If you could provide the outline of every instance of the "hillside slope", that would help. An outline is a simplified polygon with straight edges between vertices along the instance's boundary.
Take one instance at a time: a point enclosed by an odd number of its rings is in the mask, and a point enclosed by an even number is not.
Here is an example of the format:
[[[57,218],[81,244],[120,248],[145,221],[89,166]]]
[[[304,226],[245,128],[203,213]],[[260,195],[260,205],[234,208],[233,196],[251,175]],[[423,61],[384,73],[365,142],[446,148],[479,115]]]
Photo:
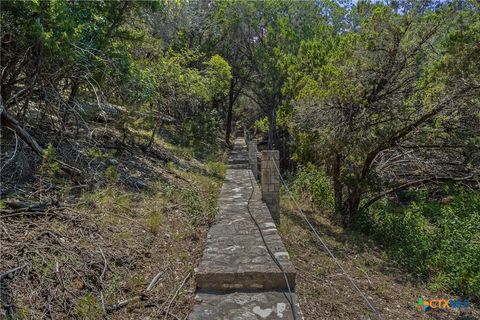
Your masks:
[[[437,309],[424,312],[418,305],[418,299],[448,299],[457,298],[463,301],[464,297],[456,297],[451,293],[429,288],[426,282],[404,271],[390,259],[382,249],[376,246],[367,237],[343,229],[330,214],[319,212],[307,203],[302,203],[302,209],[340,263],[352,277],[357,285],[368,298],[384,319],[455,319],[472,320],[480,318],[480,307],[471,301],[466,309]],[[302,310],[307,319],[377,319],[359,294],[325,250],[306,224],[296,206],[286,194],[281,199],[282,207],[281,223],[279,230],[297,271],[297,292]]]
[[[216,213],[216,198],[223,180],[224,166],[221,162],[197,161],[192,149],[175,147],[158,137],[148,151],[143,148],[141,131],[136,133],[133,140],[121,144],[121,133],[110,127],[91,122],[92,136],[70,132],[61,138],[43,127],[29,128],[42,145],[53,144],[46,151],[83,170],[81,177],[72,177],[63,173],[44,155],[43,161],[22,144],[17,151],[17,160],[9,164],[2,173],[2,194],[0,218],[0,242],[2,253],[0,264],[2,288],[0,318],[7,316],[24,319],[58,318],[98,319],[104,317],[119,319],[138,319],[146,316],[179,319],[187,315],[193,301],[194,283],[193,270],[199,259],[208,228]],[[15,144],[14,136],[3,136],[1,140],[12,142],[2,152],[11,153]],[[218,151],[214,156],[222,162],[222,152]]]

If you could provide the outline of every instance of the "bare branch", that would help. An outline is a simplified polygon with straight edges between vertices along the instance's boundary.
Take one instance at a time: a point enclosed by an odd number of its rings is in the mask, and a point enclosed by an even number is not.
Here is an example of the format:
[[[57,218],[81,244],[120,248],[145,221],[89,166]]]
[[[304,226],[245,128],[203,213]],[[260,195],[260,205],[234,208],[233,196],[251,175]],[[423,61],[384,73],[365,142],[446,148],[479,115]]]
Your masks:
[[[469,176],[459,178],[453,177],[431,177],[405,183],[396,187],[389,189],[379,194],[368,200],[362,207],[363,210],[369,207],[374,203],[389,194],[411,187],[421,185],[428,183],[449,182],[447,181],[454,182],[458,182],[472,180],[473,176],[469,174]]]

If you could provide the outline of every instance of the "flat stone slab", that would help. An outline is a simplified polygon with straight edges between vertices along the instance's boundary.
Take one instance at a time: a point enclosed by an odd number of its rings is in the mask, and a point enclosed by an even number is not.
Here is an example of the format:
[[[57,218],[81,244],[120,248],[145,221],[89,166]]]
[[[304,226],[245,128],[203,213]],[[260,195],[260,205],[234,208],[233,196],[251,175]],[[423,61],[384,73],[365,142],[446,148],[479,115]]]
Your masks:
[[[249,168],[249,161],[247,148],[245,144],[245,140],[242,138],[236,138],[233,149],[230,153],[228,161],[229,164],[229,168],[245,168],[245,169]]]
[[[261,230],[266,243],[286,273],[290,287],[293,289],[295,285],[295,269],[289,260],[289,256],[283,244],[267,207],[261,199],[261,193],[250,169],[228,169],[226,175],[225,182],[222,188],[218,205],[219,209],[218,220],[210,229],[202,259],[196,273],[197,287],[205,289],[223,290],[240,289],[287,289],[287,284],[285,276],[270,256],[263,241],[257,226],[249,214],[248,203],[250,198],[250,211],[257,222]]]
[[[210,228],[202,259],[196,271],[196,280],[198,289],[194,308],[188,319],[193,320],[240,320],[273,319],[298,320],[303,319],[294,291],[296,274],[266,204],[261,200],[261,191],[249,167],[247,152],[243,138],[237,138],[229,160],[230,165],[221,192],[218,203],[219,212],[217,222]],[[284,272],[279,267],[269,253],[267,246],[281,266]],[[294,309],[289,303],[293,299]],[[287,282],[292,292],[288,291]]]
[[[250,165],[246,163],[244,164],[229,164],[228,167],[230,169],[249,169],[250,167]]]
[[[277,319],[291,320],[295,319],[299,320],[303,319],[295,294],[291,294],[294,304],[294,310],[297,316],[294,318],[291,306],[289,302],[290,296],[289,292],[275,291],[268,291],[264,292],[247,292],[215,293],[201,292],[197,293],[196,299],[201,303],[194,306],[194,310],[189,316],[188,320],[250,320],[265,319],[270,320]]]

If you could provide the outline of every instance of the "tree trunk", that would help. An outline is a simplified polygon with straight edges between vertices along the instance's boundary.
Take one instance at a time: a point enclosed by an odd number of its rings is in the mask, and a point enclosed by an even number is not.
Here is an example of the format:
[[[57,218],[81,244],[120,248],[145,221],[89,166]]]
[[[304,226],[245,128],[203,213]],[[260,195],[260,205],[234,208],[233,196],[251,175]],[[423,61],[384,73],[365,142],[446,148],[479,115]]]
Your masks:
[[[152,130],[152,132],[148,144],[147,142],[146,150],[150,150],[154,141],[157,130],[159,125],[160,120],[159,118],[161,117],[158,117],[155,122],[154,127]]]
[[[268,148],[269,150],[273,150],[275,146],[275,133],[276,125],[275,127],[276,117],[275,109],[276,108],[272,107],[269,117],[269,121],[268,140]]]
[[[349,227],[350,226],[359,209],[360,201],[362,193],[358,187],[355,187],[349,194],[349,195],[348,199],[346,199],[342,212],[342,223],[345,228]]]
[[[339,216],[343,216],[343,185],[341,181],[340,182],[340,177],[342,161],[342,157],[340,154],[336,154],[333,166],[333,181],[335,208],[335,213]]]
[[[74,79],[72,84],[70,93],[67,104],[71,105],[76,97],[77,93],[78,93],[79,85],[79,81],[78,79]]]
[[[225,141],[229,146],[230,144],[230,139],[232,128],[233,107],[235,101],[234,90],[234,83],[233,76],[230,82],[229,96],[228,103],[226,119],[226,128]]]
[[[159,110],[157,109],[156,111],[154,106],[151,102],[149,106],[153,113],[154,112],[155,112],[154,119],[154,124],[151,135],[147,144],[145,147],[145,150],[150,150],[150,149],[152,146],[158,129],[161,124],[160,125],[161,119],[161,114]],[[215,102],[216,101],[212,102],[215,103]]]

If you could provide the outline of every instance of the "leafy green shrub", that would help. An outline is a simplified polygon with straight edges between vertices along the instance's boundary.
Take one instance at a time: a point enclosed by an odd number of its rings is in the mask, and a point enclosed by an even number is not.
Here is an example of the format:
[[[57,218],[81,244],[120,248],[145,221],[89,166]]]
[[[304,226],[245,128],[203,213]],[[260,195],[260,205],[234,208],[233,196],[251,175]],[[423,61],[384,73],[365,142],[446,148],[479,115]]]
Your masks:
[[[269,123],[268,118],[266,117],[263,118],[255,121],[255,125],[254,123],[255,128],[259,130],[259,132],[264,133],[268,131]]]
[[[436,247],[436,253],[434,257],[432,266],[434,270],[439,270],[439,274],[436,277],[436,285],[448,289],[452,289],[456,292],[463,293],[473,297],[480,298],[480,192],[468,192],[464,190],[460,190],[454,198],[452,203],[442,208],[441,213],[441,217],[438,222],[437,239],[435,243]]]
[[[480,192],[467,191],[459,187],[445,190],[452,202],[441,205],[436,201],[428,200],[426,196],[417,193],[416,201],[411,202],[408,206],[403,207],[389,203],[386,199],[374,205],[367,211],[361,212],[354,223],[357,230],[370,236],[378,243],[384,246],[389,255],[409,270],[419,276],[429,278],[433,287],[467,295],[475,299],[480,299]]]
[[[50,175],[54,175],[56,173],[60,171],[60,166],[58,162],[56,161],[57,157],[57,153],[55,147],[50,143],[49,143],[46,149],[43,150],[43,161],[41,166],[41,170],[46,173]]]
[[[80,299],[75,307],[74,313],[79,319],[92,320],[101,318],[103,313],[102,308],[100,304],[94,296],[90,292],[81,298]]]
[[[198,189],[194,187],[189,188],[185,188],[181,190],[180,197],[183,204],[186,208],[191,220],[192,225],[196,225],[201,224],[202,216],[205,212],[205,204],[202,200],[202,198]]]
[[[216,197],[212,196],[206,196],[205,193],[211,194],[214,190],[208,190],[202,181],[197,178],[199,177],[190,176],[198,183],[198,187],[194,185],[187,187],[180,188],[173,186],[166,186],[164,191],[167,199],[180,205],[183,212],[187,213],[190,224],[194,227],[204,224],[208,224],[214,221],[217,213],[217,204]],[[214,187],[214,184],[209,183],[211,187],[216,189],[219,187]],[[207,178],[205,180],[210,181]]]
[[[409,270],[414,272],[419,276],[425,275],[428,269],[428,263],[433,253],[433,235],[428,221],[423,215],[423,206],[414,202],[404,210],[400,210],[390,205],[384,201],[368,212],[361,212],[356,222],[356,227],[371,237],[380,244],[384,245],[388,253],[403,266]]]
[[[159,231],[163,221],[163,217],[161,213],[159,212],[152,212],[149,216],[147,222],[148,228],[149,230],[153,235],[157,235]]]
[[[222,162],[218,162],[210,161],[206,163],[205,167],[208,174],[221,178],[222,178],[225,176],[226,170],[226,165]]]
[[[92,192],[87,192],[83,194],[83,198],[85,202],[91,205],[96,207],[96,211],[103,214],[131,214],[132,212],[131,206],[132,202],[132,194],[124,191],[111,185],[104,188],[97,189]]]
[[[199,144],[204,145],[214,144],[219,135],[221,126],[221,120],[217,111],[215,110],[206,110],[204,111],[200,111],[193,117],[185,121],[185,128],[187,133],[186,137],[189,137],[188,145],[190,145],[198,147]]]
[[[111,165],[110,167],[109,165],[105,171],[105,176],[107,180],[110,184],[115,184],[119,179],[119,174],[115,166]]]
[[[90,148],[88,150],[89,157],[90,156],[95,159],[98,159],[102,157],[103,155],[102,151],[98,148],[94,147]]]
[[[305,197],[318,208],[325,210],[333,210],[334,206],[334,196],[330,181],[323,170],[309,163],[306,167],[300,169],[295,176],[292,186],[292,191],[300,198],[306,199]]]

